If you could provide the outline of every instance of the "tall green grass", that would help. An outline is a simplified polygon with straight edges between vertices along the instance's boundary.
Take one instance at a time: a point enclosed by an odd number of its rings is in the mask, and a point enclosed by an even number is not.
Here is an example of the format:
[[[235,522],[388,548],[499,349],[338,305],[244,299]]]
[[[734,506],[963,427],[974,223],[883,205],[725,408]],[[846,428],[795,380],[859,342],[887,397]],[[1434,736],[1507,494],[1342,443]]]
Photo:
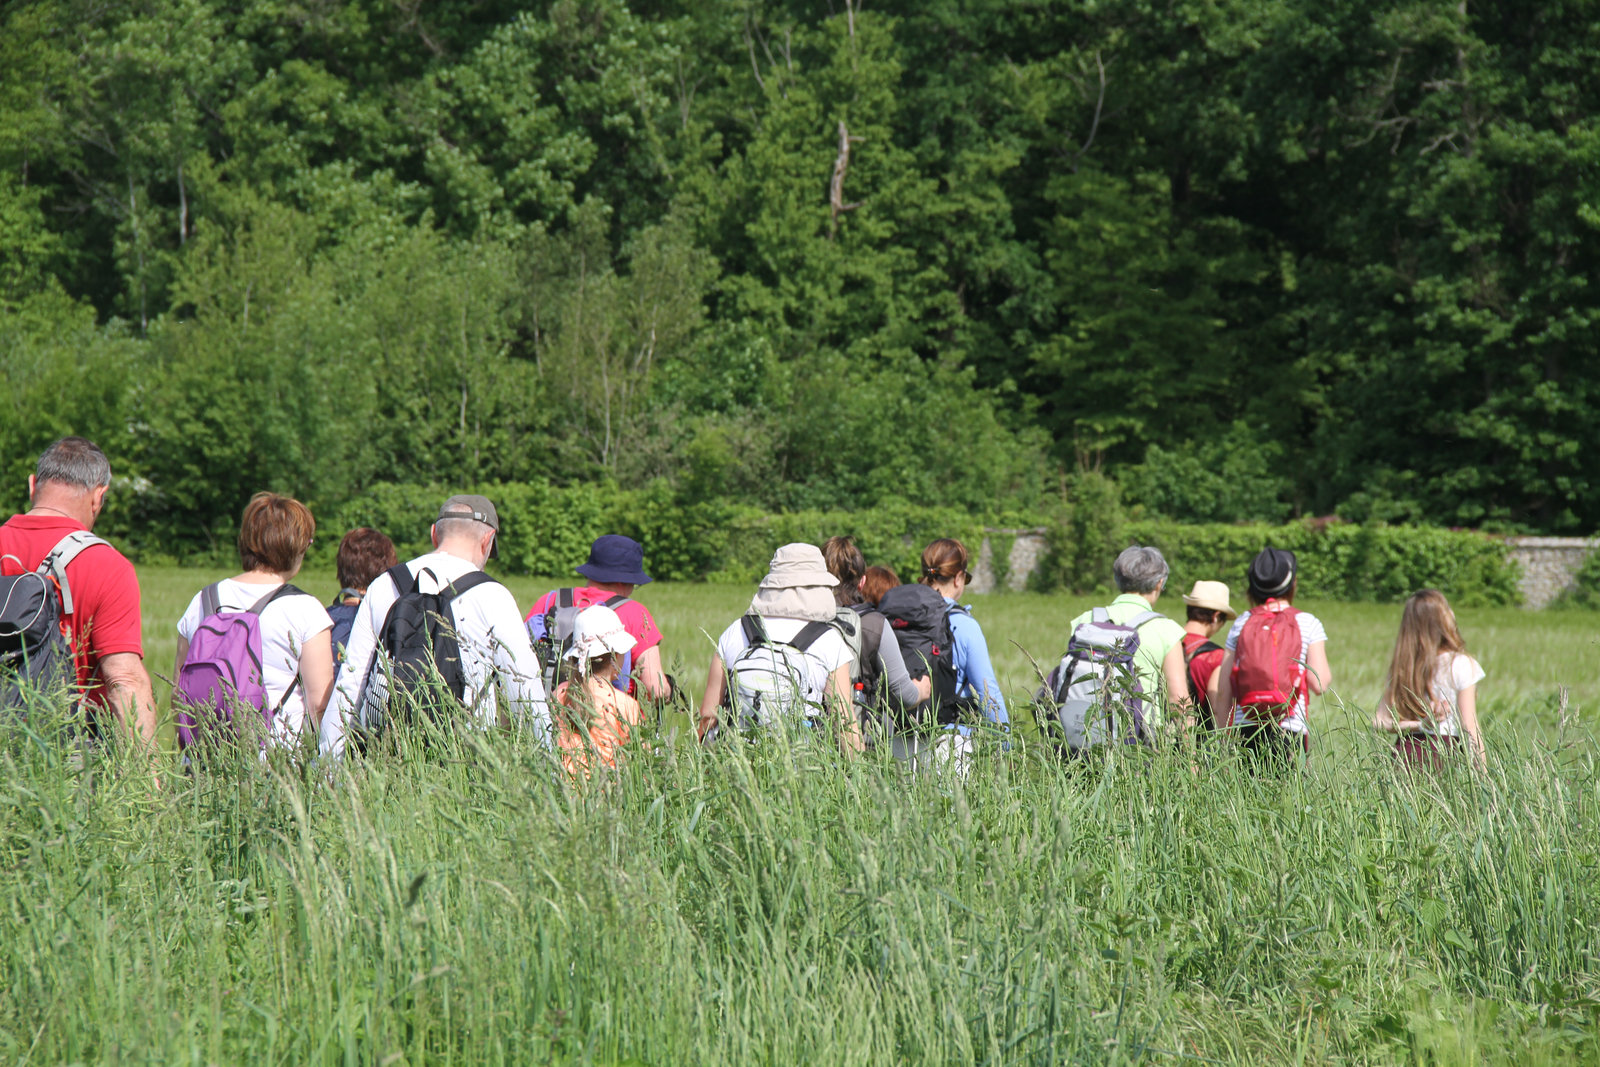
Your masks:
[[[572,789],[539,741],[525,732],[454,736],[425,753],[403,736],[397,751],[333,766],[233,753],[190,775],[168,762],[159,793],[134,755],[74,745],[44,707],[0,732],[0,1055],[12,1063],[1117,1063],[1147,1061],[1426,1063],[1600,1061],[1600,789],[1593,739],[1573,701],[1564,725],[1541,701],[1501,694],[1490,724],[1489,773],[1406,774],[1365,731],[1362,701],[1327,702],[1318,710],[1318,746],[1305,774],[1257,775],[1227,744],[1067,764],[1023,738],[1006,752],[986,738],[968,779],[911,775],[878,754],[847,763],[820,737],[701,748],[652,737],[614,776]],[[992,642],[1013,624],[1036,654],[1076,604],[992,597],[977,602]],[[1506,689],[1556,684],[1536,663],[1549,635],[1501,653],[1466,616],[1468,639]],[[694,647],[678,604],[737,612],[746,590],[647,589],[676,646]],[[1365,693],[1382,667],[1358,666],[1354,628],[1334,667]],[[1580,694],[1592,692],[1594,667],[1555,658]],[[1353,616],[1324,609],[1336,642]]]

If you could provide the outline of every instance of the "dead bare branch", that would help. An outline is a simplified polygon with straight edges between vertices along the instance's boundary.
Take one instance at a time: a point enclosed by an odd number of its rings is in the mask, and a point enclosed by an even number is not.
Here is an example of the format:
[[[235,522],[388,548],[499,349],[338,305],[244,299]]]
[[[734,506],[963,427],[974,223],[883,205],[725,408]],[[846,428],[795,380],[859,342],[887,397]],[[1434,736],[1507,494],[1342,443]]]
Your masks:
[[[864,142],[864,138],[854,137],[849,134],[845,122],[841,119],[838,124],[839,146],[830,186],[830,203],[831,217],[829,239],[832,240],[836,235],[840,218],[844,213],[859,208],[860,203],[845,203],[843,193],[844,181],[849,162],[850,146]]]

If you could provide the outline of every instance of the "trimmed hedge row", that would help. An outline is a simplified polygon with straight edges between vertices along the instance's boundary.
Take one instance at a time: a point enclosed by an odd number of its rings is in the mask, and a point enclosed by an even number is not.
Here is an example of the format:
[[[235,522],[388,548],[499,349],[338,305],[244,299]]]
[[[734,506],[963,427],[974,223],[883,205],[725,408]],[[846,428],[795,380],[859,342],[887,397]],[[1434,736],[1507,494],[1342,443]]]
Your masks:
[[[809,511],[772,515],[721,503],[681,506],[664,487],[630,493],[605,486],[556,487],[545,483],[494,483],[473,488],[494,500],[502,521],[499,568],[513,574],[564,576],[585,559],[592,538],[606,532],[623,532],[645,544],[648,570],[661,579],[752,582],[762,576],[775,546],[794,541],[818,543],[835,534],[853,535],[870,562],[892,567],[905,580],[917,577],[921,547],[938,536],[958,537],[977,554],[987,525],[1031,525],[1015,515],[983,516],[889,499],[872,511]],[[1110,558],[1116,545],[1139,543],[1160,546],[1172,566],[1174,590],[1200,578],[1221,579],[1242,593],[1249,558],[1267,544],[1297,551],[1302,563],[1301,590],[1308,596],[1343,600],[1393,602],[1429,585],[1466,604],[1517,604],[1519,570],[1507,558],[1503,542],[1486,535],[1433,528],[1294,524],[1279,526],[1186,525],[1135,520],[1095,531],[1096,548],[1107,558],[1098,567],[1041,565],[1034,587],[1065,584],[1110,585]],[[426,551],[428,527],[447,491],[440,486],[381,484],[321,524],[327,534],[366,524],[393,536],[403,557]],[[1077,554],[1075,542],[1085,536],[1081,523],[1051,527],[1056,553]],[[330,561],[337,535],[317,538],[318,559]]]

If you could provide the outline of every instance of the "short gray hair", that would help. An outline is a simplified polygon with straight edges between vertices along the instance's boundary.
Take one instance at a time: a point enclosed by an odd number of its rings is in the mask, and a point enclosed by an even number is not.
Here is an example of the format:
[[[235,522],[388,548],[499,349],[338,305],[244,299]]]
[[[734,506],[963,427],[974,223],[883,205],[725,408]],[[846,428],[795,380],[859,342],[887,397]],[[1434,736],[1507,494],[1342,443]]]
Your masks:
[[[492,531],[493,527],[472,518],[473,512],[469,504],[448,505],[440,518],[436,519],[434,526],[435,534],[440,541],[457,536],[479,538],[486,531]],[[452,517],[459,512],[460,518]]]
[[[108,486],[112,480],[109,461],[101,449],[85,437],[69,436],[58,440],[48,447],[38,460],[35,475],[36,484],[51,482],[87,490]]]
[[[1113,575],[1119,591],[1125,593],[1149,593],[1159,588],[1169,575],[1169,568],[1160,550],[1151,546],[1131,546],[1119,554],[1113,565]]]

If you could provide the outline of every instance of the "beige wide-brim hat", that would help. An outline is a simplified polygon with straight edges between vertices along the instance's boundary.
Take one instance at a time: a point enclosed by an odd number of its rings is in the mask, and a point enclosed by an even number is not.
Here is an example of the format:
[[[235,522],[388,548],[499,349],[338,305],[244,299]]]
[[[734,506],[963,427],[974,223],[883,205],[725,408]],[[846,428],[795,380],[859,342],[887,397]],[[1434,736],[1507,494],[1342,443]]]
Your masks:
[[[1203,580],[1194,582],[1191,592],[1182,597],[1184,603],[1189,606],[1222,612],[1232,619],[1238,614],[1229,604],[1229,588],[1224,582]]]
[[[829,572],[821,552],[815,545],[807,543],[791,543],[778,548],[771,561],[768,574],[759,583],[760,589],[786,589],[823,586],[831,588],[838,585],[838,579]]]

